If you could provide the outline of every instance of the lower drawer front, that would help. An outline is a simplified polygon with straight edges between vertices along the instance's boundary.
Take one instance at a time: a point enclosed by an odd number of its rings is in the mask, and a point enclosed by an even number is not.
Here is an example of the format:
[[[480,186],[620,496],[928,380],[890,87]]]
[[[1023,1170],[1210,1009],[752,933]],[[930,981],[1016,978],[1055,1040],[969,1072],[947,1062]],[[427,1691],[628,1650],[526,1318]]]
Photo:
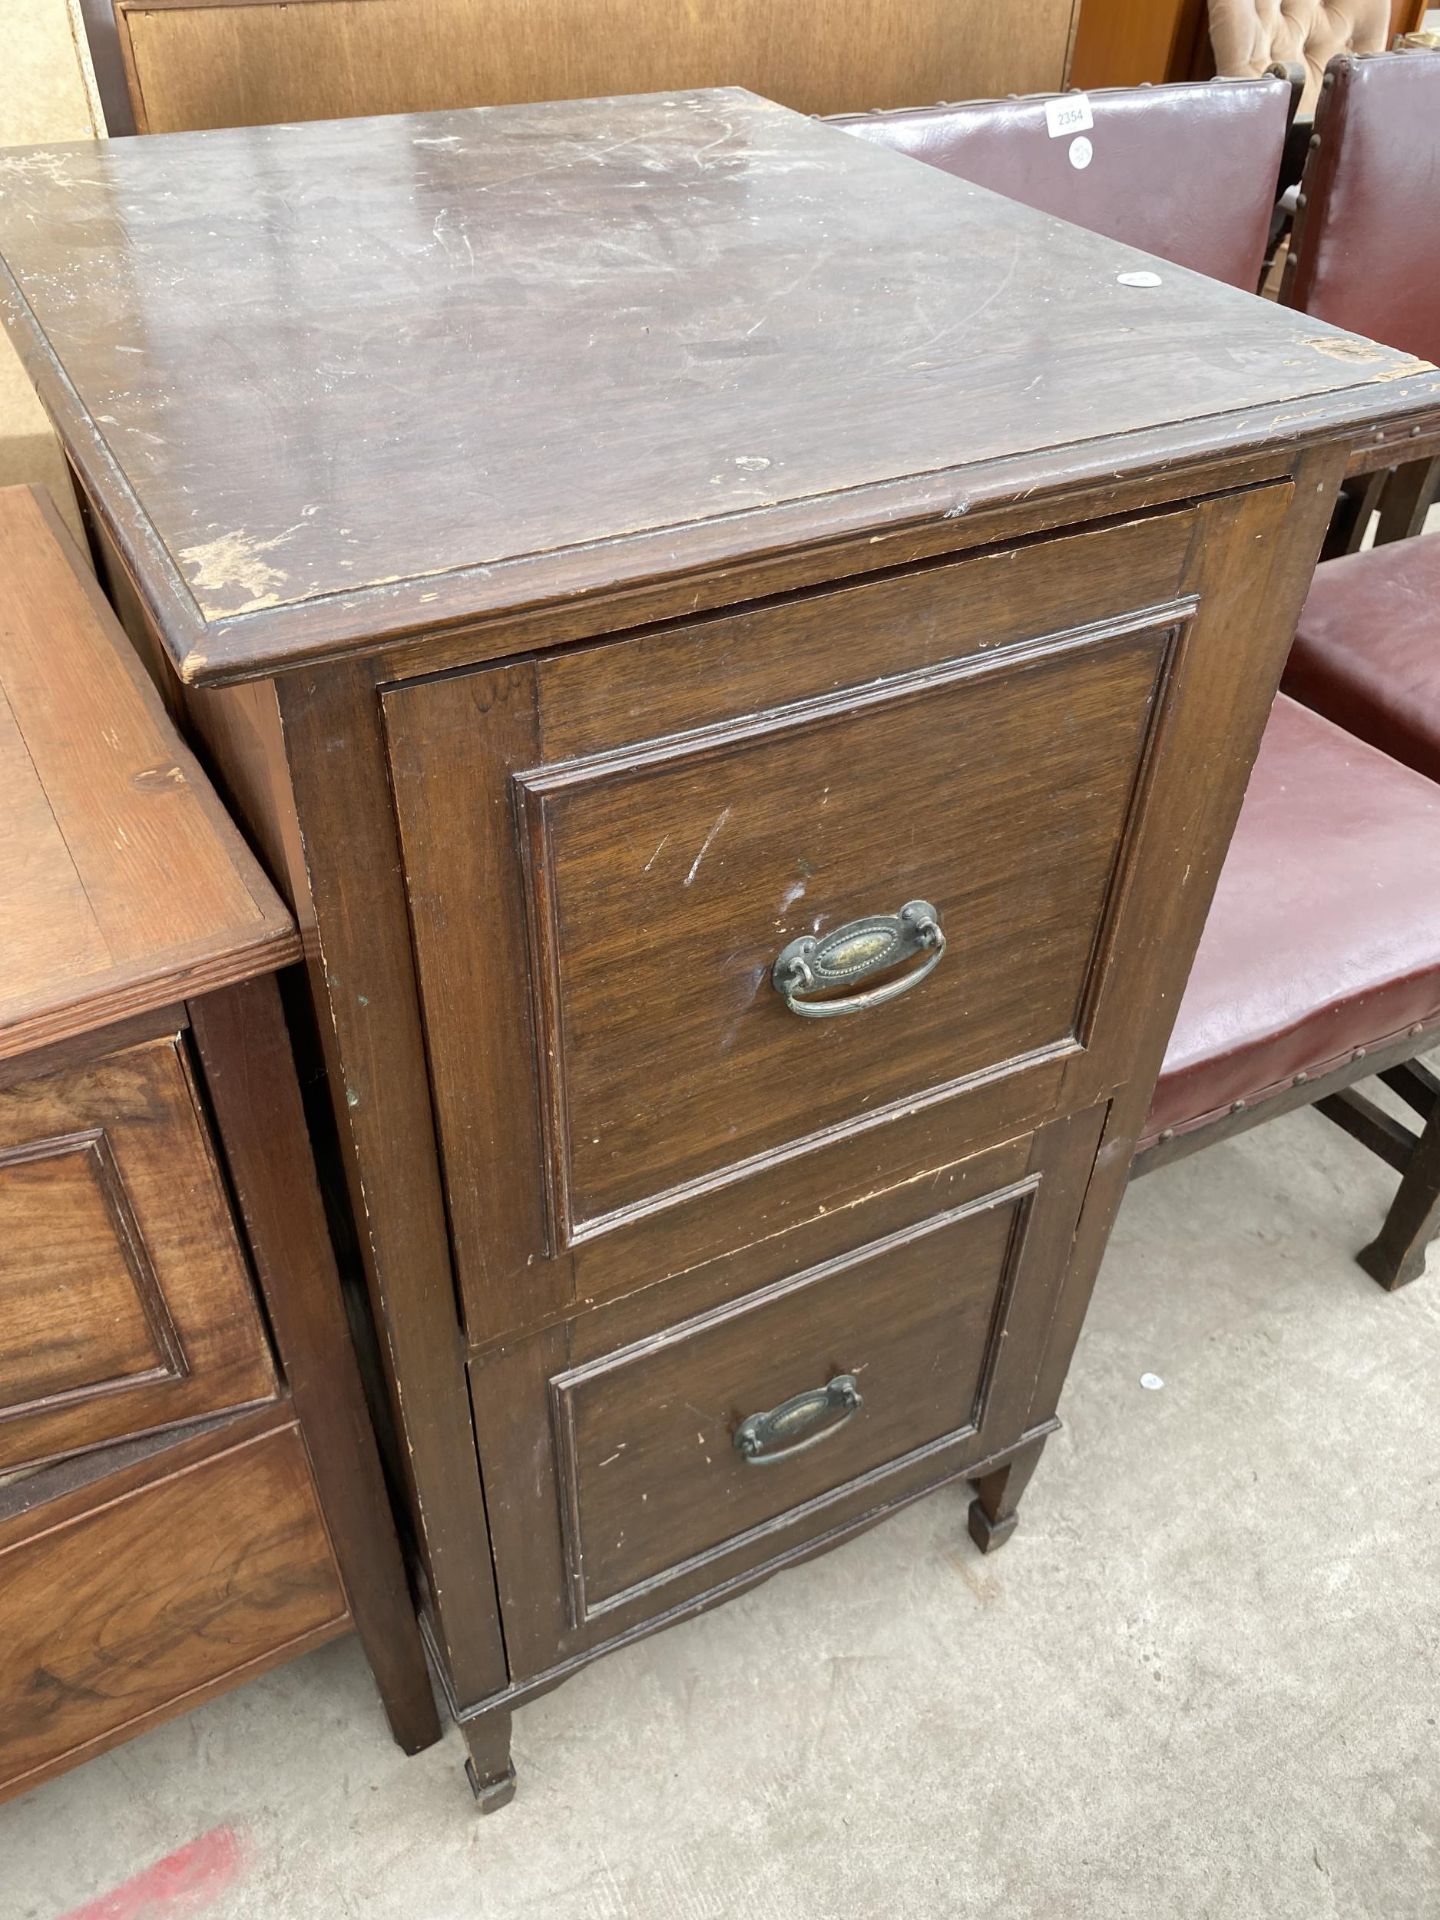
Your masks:
[[[902,1182],[709,1262],[475,1357],[470,1368],[472,1404],[511,1679],[527,1682],[706,1603],[878,1518],[889,1509],[1002,1456],[1050,1425],[1050,1406],[1034,1406],[1039,1370],[1106,1110],[1098,1106],[1025,1134],[1001,1138],[921,1179]]]
[[[0,1526],[0,1794],[17,1792],[295,1646],[345,1624],[346,1607],[299,1429],[289,1421],[240,1444],[216,1437],[205,1452],[193,1440],[155,1455],[141,1484],[123,1474],[118,1494],[104,1478],[55,1503],[55,1515],[41,1505]]]
[[[561,1448],[567,1455],[573,1574],[582,1619],[623,1604],[645,1588],[743,1544],[779,1520],[932,1449],[962,1441],[981,1426],[1033,1185],[1024,1182],[700,1316],[552,1382]]]

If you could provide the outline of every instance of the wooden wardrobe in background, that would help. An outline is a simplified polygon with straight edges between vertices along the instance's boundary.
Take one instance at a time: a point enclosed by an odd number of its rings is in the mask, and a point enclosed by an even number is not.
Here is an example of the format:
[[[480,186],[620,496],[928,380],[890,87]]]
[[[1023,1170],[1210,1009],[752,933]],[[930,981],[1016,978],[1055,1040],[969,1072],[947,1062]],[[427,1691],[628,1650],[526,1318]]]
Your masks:
[[[666,0],[83,0],[109,130],[153,132],[739,84],[798,110],[816,114],[1062,87],[1078,0],[948,0],[829,0],[822,14],[791,0],[714,0],[702,9],[675,7]]]

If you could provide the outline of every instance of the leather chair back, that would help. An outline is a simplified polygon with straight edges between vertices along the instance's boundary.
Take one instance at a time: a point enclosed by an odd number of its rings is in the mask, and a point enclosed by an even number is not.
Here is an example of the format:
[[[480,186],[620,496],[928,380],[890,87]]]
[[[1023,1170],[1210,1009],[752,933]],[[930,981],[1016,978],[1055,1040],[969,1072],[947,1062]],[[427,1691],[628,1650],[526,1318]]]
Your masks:
[[[834,117],[833,124],[1060,218],[1253,292],[1264,262],[1280,162],[1293,102],[1292,87],[1279,77],[1096,90],[1088,95],[1092,118],[1089,165],[1075,166],[1068,136],[1049,137],[1045,96],[1028,96]]]
[[[1440,362],[1440,221],[1435,190],[1440,178],[1440,52],[1416,52],[1340,57],[1326,68],[1282,297],[1289,305],[1432,362]]]
[[[1305,70],[1305,84],[1300,104],[1301,115],[1313,112],[1327,63],[1339,53],[1383,51],[1389,43],[1391,0],[1209,0],[1209,26],[1217,73],[1228,76],[1259,75],[1275,63],[1300,64]]]

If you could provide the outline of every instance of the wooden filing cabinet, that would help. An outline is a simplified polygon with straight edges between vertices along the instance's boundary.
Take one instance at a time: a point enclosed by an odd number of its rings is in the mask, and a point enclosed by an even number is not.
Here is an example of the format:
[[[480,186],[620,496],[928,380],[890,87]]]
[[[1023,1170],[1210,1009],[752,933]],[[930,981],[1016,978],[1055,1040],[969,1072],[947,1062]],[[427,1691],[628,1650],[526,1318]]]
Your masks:
[[[511,1710],[604,1650],[717,1601],[947,1480],[972,1480],[975,1540],[998,1545],[1043,1448],[1179,995],[1336,486],[1351,456],[1440,417],[1434,370],[1096,238],[735,90],[144,142],[27,162],[0,215],[14,332],[71,453],[114,598],[270,859],[301,920],[357,1259],[364,1265],[423,1576],[425,1622],[486,1803],[507,1796]]]
[[[413,1751],[439,1731],[330,1250],[273,971],[299,954],[296,929],[166,720],[153,690],[47,501],[20,487],[0,492],[0,1179],[0,1799],[20,1792],[226,1686],[354,1627],[366,1639],[397,1738]]]

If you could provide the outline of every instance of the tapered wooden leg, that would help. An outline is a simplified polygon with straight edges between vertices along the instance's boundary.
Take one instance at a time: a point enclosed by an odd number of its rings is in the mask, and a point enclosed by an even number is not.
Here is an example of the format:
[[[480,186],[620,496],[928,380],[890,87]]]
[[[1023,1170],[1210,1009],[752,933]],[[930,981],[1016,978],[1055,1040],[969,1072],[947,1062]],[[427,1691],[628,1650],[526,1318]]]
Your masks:
[[[968,1511],[968,1527],[973,1540],[983,1554],[993,1552],[1011,1536],[1018,1521],[1018,1502],[1040,1459],[1045,1444],[1042,1438],[1016,1454],[1003,1466],[975,1481],[975,1496]]]
[[[1378,1236],[1356,1256],[1361,1267],[1386,1290],[1393,1291],[1419,1277],[1424,1269],[1428,1245],[1440,1230],[1440,1103],[1433,1107],[1422,1134],[1408,1155],[1399,1188]]]
[[[516,1781],[510,1750],[512,1714],[497,1710],[460,1724],[467,1748],[466,1772],[481,1813],[491,1813],[506,1805],[515,1795]]]

